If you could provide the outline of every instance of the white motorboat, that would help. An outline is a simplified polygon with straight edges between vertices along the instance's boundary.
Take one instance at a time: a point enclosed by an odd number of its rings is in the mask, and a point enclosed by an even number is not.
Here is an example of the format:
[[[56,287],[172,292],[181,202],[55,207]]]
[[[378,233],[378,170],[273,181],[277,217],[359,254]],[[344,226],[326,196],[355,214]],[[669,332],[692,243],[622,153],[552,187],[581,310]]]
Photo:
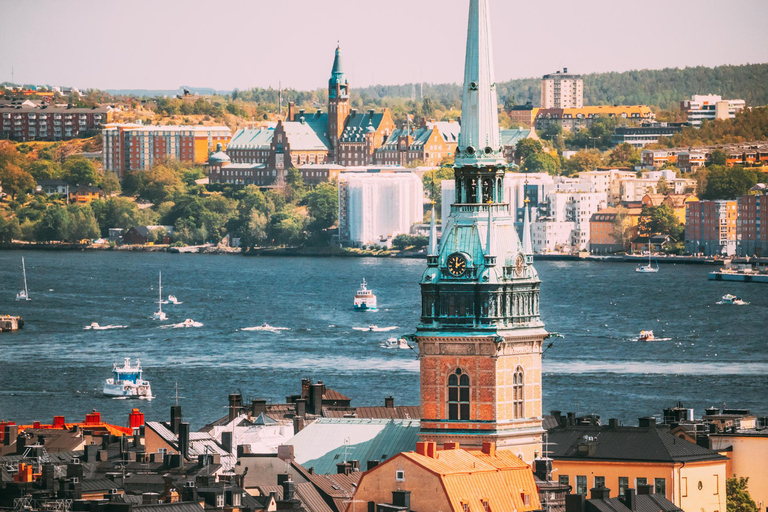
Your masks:
[[[638,341],[653,341],[656,339],[652,330],[643,330],[638,337]]]
[[[367,284],[365,279],[363,279],[360,288],[355,295],[354,302],[354,309],[357,311],[377,311],[377,299],[374,293],[367,288]]]
[[[24,257],[22,257],[22,261],[23,279],[24,289],[20,291],[16,294],[16,300],[23,300],[27,301],[30,300],[27,282]]]
[[[169,295],[168,298],[167,303],[173,304],[174,305],[178,305],[184,303],[180,301],[179,301],[175,295]]]
[[[748,305],[749,303],[734,295],[726,294],[722,298],[717,304],[736,305]]]
[[[89,325],[84,327],[84,330],[105,330],[120,329],[124,329],[128,327],[124,325],[111,325],[101,326],[98,322],[93,322]]]
[[[136,366],[131,366],[130,358],[125,358],[123,367],[118,367],[116,362],[113,365],[113,377],[106,379],[103,389],[103,395],[114,398],[126,398],[152,400],[152,395],[150,383],[142,378],[142,370],[140,360],[137,359]]]
[[[286,331],[290,330],[290,328],[284,327],[278,327],[272,326],[265,322],[261,326],[249,327],[241,329],[243,331],[263,331],[277,333],[277,332]]]
[[[162,273],[160,270],[159,275],[159,296],[158,301],[159,309],[153,314],[152,319],[162,321],[167,320],[167,316],[162,310],[163,299],[162,292]]]
[[[391,337],[385,342],[381,343],[381,348],[392,349],[411,349],[410,345],[408,344],[406,339],[402,337]]]
[[[168,326],[164,326],[162,327],[183,328],[192,328],[203,327],[204,323],[194,321],[194,320],[188,318],[182,322]]]

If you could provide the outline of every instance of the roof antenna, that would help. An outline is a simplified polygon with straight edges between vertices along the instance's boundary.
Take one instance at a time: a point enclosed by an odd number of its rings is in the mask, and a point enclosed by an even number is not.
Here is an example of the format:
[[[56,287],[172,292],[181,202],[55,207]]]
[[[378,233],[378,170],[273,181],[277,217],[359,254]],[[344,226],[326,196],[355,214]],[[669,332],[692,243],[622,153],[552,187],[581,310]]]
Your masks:
[[[176,381],[175,384],[175,391],[174,395],[175,405],[177,406],[179,405],[179,401],[180,399],[184,399],[186,397],[180,396],[179,397],[179,392],[178,381]]]

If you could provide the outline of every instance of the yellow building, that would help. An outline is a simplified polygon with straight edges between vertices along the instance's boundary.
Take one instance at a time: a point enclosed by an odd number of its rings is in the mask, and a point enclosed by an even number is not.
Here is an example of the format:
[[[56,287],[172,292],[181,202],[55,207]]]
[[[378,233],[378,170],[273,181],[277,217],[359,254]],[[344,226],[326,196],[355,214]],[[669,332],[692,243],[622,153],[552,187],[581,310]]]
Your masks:
[[[673,211],[680,224],[685,225],[686,221],[686,205],[691,202],[699,201],[699,198],[693,194],[658,194],[648,193],[642,199],[643,206],[652,207],[666,205],[670,207]]]
[[[768,467],[766,463],[768,459],[768,429],[753,429],[738,429],[734,432],[714,434],[710,435],[710,445],[712,449],[724,454],[730,458],[728,468],[727,477],[749,477],[748,489],[752,498],[758,506],[758,510],[765,510],[768,505]]]
[[[725,512],[726,498],[725,486],[727,457],[716,452],[676,437],[665,430],[657,428],[653,418],[641,418],[640,427],[623,427],[618,425],[618,421],[612,419],[609,426],[567,426],[549,430],[550,450],[555,474],[560,483],[571,485],[574,493],[587,493],[591,488],[603,486],[611,490],[611,496],[621,496],[627,488],[635,488],[639,485],[653,485],[656,493],[665,497],[683,510],[701,512]]]

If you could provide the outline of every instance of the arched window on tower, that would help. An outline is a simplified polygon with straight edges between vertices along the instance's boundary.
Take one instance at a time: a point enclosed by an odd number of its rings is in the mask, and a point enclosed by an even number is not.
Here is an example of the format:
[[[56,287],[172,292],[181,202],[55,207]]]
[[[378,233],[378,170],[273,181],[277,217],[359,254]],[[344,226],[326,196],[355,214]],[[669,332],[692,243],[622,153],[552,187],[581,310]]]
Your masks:
[[[518,366],[513,377],[513,389],[514,419],[524,418],[524,375],[522,367]]]
[[[470,381],[469,376],[460,369],[456,369],[454,373],[450,374],[448,380],[448,420],[469,420],[470,414]]]

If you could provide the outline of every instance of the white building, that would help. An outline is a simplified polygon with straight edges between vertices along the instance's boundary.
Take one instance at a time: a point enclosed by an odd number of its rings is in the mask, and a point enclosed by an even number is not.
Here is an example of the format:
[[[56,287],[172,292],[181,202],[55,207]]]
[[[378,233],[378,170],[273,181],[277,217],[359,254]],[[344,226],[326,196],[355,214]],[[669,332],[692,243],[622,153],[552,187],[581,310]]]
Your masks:
[[[543,109],[556,108],[583,108],[583,78],[579,75],[568,74],[566,67],[561,71],[555,73],[546,75],[542,78],[541,85],[541,104]]]
[[[422,181],[417,175],[401,167],[385,168],[350,168],[339,174],[339,234],[341,243],[351,245],[388,245],[396,235],[410,233],[412,225],[423,222],[423,213],[424,197]]]
[[[626,179],[635,179],[637,174],[633,171],[627,171],[616,169],[611,169],[607,170],[601,170],[582,172],[578,175],[581,179],[590,182],[594,192],[606,192],[609,206],[614,206],[620,202],[621,190],[621,180]]]
[[[594,213],[607,207],[607,200],[608,194],[604,192],[582,191],[559,191],[555,189],[549,192],[546,197],[547,203],[546,212],[533,223],[532,241],[536,252],[572,252],[589,250],[590,232],[590,219]],[[561,186],[567,189],[569,180],[562,178],[556,178],[555,182],[562,180]]]
[[[745,107],[745,101],[740,99],[728,100],[723,100],[721,96],[717,95],[693,95],[691,100],[681,101],[681,109],[687,113],[687,119],[690,124],[696,127],[700,126],[703,120],[721,120],[731,118],[735,118],[736,113],[742,111]]]

